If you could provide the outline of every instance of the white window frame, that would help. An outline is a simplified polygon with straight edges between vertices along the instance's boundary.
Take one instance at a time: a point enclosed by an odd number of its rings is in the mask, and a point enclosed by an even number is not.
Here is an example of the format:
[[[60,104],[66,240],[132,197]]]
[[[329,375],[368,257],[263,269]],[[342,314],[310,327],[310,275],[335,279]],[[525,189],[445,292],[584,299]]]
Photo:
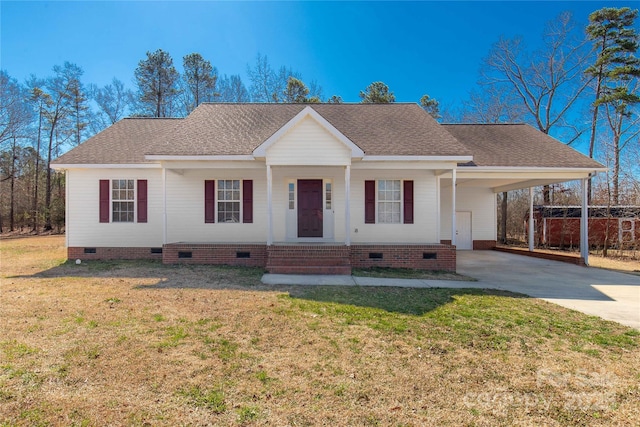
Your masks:
[[[136,179],[119,178],[117,179],[110,179],[110,214],[112,223],[135,223],[136,221],[137,206],[136,199]],[[131,203],[132,207],[133,207],[131,211],[127,210],[123,213],[127,213],[131,212],[131,219],[121,220],[123,210],[118,210],[118,219],[116,219],[115,203],[123,204],[121,203]],[[120,183],[124,181],[127,188],[120,188]],[[119,198],[124,190],[126,198]],[[116,189],[114,184],[117,180],[119,188]],[[132,198],[129,198],[127,192],[131,191]],[[128,183],[132,182],[132,188],[128,188]],[[115,197],[116,190],[118,193],[118,197]]]
[[[296,210],[297,208],[296,204],[297,198],[296,193],[297,185],[296,181],[290,180],[287,184],[287,189],[288,199],[287,203],[288,207],[288,210]]]
[[[243,198],[242,189],[242,184],[243,180],[239,179],[218,179],[216,182],[216,196],[215,215],[217,223],[242,223],[243,214],[242,209],[243,209],[242,196]],[[231,221],[222,219],[220,215],[225,215],[225,218],[229,218],[229,214],[220,209],[221,203],[237,203],[238,207],[237,214],[238,214],[237,221],[233,220],[233,215],[235,212],[232,208],[231,212]],[[238,198],[237,200],[233,199],[227,199],[226,197],[228,192],[237,192]],[[226,189],[226,182],[231,182],[232,189]],[[238,188],[234,190],[233,184],[236,180],[238,183]],[[222,189],[220,183],[225,183]],[[221,197],[222,193],[225,197]]]
[[[403,184],[404,180],[400,179],[392,179],[384,178],[382,179],[376,179],[375,182],[376,183],[375,192],[376,224],[402,224],[404,216],[404,203]],[[399,200],[380,200],[380,185],[381,181],[390,182],[399,182]],[[398,221],[381,221],[381,213],[380,207],[381,203],[391,205],[399,202],[399,214]],[[386,187],[383,191],[387,192]],[[392,210],[391,212],[392,216],[393,214]]]
[[[323,180],[323,187],[324,192],[323,201],[325,210],[333,210],[333,206],[334,202],[333,198],[334,188],[332,180],[328,179]]]

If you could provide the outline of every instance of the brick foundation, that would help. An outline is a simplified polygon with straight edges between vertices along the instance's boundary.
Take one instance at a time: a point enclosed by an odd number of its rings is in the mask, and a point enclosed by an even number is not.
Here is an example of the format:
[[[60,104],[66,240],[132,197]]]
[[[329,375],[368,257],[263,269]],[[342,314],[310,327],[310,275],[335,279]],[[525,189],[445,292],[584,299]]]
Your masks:
[[[153,259],[162,260],[163,256],[162,252],[158,253],[152,253],[152,248],[154,251],[162,248],[138,247],[67,247],[67,256],[69,260],[74,260],[78,259],[85,260],[107,260],[130,259]]]
[[[94,247],[68,247],[68,258],[72,260],[151,259],[161,260],[166,264],[199,264],[262,267],[276,273],[341,274],[350,274],[352,267],[361,268],[382,267],[453,271],[456,267],[456,248],[446,244],[355,244],[351,246],[327,244],[296,244],[267,246],[263,244],[213,244],[191,243],[171,243],[158,248]]]
[[[388,267],[395,268],[408,268],[428,270],[434,270],[455,271],[456,267],[456,251],[454,247],[442,244],[424,245],[405,244],[401,245],[389,244],[355,244],[351,246],[351,263],[354,268]]]
[[[496,240],[473,240],[473,250],[491,250],[495,248],[497,243]]]
[[[586,266],[584,258],[578,255],[568,254],[557,254],[542,252],[531,252],[527,249],[523,248],[508,247],[502,246],[496,246],[493,250],[509,253],[526,256],[556,261],[564,262],[581,266]]]
[[[226,265],[259,267],[265,267],[267,262],[266,245],[262,244],[205,244],[174,243],[163,246],[163,263],[168,264],[195,264]]]

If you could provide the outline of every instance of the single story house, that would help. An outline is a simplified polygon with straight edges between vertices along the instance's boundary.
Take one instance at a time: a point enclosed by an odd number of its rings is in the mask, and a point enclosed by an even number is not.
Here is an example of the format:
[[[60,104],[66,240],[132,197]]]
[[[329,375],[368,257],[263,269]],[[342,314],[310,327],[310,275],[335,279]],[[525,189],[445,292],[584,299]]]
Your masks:
[[[589,246],[603,248],[606,240],[608,247],[615,247],[625,249],[640,248],[640,206],[588,206],[588,212]],[[576,247],[580,245],[581,238],[580,231],[580,219],[582,215],[582,206],[549,206],[534,206],[535,237],[538,244],[556,247]]]
[[[416,104],[202,104],[185,118],[128,118],[120,121],[53,161],[53,168],[66,171],[66,235],[69,259],[158,258],[167,263],[198,263],[260,266],[279,273],[349,273],[352,267],[383,266],[455,271],[457,250],[489,249],[496,245],[496,192],[588,178],[604,166],[525,124],[439,124]]]

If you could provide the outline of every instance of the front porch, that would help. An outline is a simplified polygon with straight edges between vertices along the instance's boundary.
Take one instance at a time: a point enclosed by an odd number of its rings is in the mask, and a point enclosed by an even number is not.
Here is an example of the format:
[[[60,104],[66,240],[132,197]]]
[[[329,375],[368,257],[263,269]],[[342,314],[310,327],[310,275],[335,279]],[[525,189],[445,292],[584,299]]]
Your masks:
[[[288,274],[351,274],[351,268],[369,268],[374,267],[407,268],[456,272],[456,250],[454,246],[446,244],[357,244],[347,245],[332,243],[276,243],[271,245],[238,243],[239,244],[219,243],[171,243],[163,246],[162,255],[164,264],[201,264],[264,267],[269,273]]]

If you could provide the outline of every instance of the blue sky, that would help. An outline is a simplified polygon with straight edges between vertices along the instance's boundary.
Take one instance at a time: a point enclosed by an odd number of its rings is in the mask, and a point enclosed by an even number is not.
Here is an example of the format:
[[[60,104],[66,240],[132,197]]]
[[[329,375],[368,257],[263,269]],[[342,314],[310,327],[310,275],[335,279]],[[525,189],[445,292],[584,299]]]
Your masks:
[[[257,52],[267,55],[272,67],[289,66],[301,73],[305,83],[315,79],[323,88],[323,96],[340,95],[347,102],[359,102],[358,93],[373,81],[383,80],[396,95],[397,101],[417,102],[426,92],[446,106],[455,108],[475,85],[481,61],[498,37],[522,35],[531,47],[539,42],[545,23],[565,10],[572,10],[578,24],[586,24],[589,13],[602,7],[634,5],[630,2],[575,1],[503,2],[458,1],[442,2],[185,2],[130,1],[16,2],[1,0],[0,5],[1,20],[0,67],[22,82],[32,73],[42,78],[50,75],[52,67],[70,61],[84,68],[84,82],[105,85],[115,76],[133,88],[133,71],[145,53],[160,48],[170,53],[180,71],[183,55],[199,52],[224,74],[240,74],[248,87],[247,64],[253,64]]]

